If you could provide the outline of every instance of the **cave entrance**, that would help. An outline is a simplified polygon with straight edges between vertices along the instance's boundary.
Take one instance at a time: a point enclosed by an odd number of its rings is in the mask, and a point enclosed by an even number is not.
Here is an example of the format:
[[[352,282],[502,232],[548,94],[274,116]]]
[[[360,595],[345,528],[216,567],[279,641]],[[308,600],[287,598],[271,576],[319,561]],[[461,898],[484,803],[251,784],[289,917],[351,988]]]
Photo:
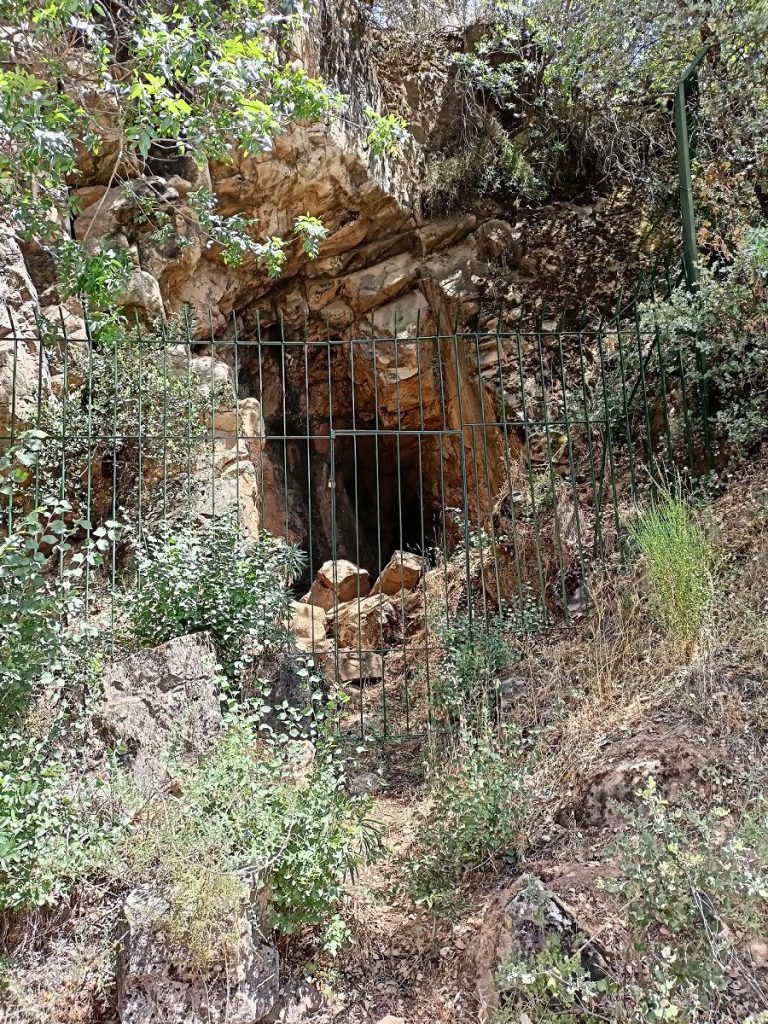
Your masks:
[[[461,509],[453,507],[457,502],[456,477],[466,480],[461,431],[351,430],[331,431],[331,530],[335,557],[348,559],[368,571],[373,582],[396,550],[408,550],[428,557],[434,550],[443,546]]]

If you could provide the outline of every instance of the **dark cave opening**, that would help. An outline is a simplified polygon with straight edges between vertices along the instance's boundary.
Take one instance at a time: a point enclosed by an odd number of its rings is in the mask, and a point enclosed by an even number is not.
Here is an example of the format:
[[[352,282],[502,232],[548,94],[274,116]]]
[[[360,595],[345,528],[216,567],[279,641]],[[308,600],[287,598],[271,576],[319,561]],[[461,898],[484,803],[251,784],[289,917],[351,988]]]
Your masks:
[[[273,515],[267,526],[275,534],[286,535],[308,553],[308,565],[296,591],[306,588],[322,563],[333,558],[350,560],[368,571],[372,584],[398,548],[426,554],[440,542],[445,514],[440,485],[440,455],[436,438],[405,434],[336,434],[333,445],[324,437],[300,437],[289,422],[276,433],[277,423],[270,426],[265,450],[271,469]],[[331,449],[335,486],[331,486]]]
[[[434,438],[388,432],[380,434],[337,435],[334,446],[336,485],[335,519],[337,556],[347,558],[367,569],[373,582],[395,551],[401,549],[424,553],[436,543],[440,516],[440,509],[433,476],[436,462]]]

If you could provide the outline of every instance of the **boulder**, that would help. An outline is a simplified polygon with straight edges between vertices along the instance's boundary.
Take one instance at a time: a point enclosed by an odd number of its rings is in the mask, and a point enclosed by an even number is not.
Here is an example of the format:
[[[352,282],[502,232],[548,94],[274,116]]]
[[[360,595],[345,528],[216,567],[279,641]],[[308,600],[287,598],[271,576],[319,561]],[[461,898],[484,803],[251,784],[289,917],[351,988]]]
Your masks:
[[[47,360],[38,340],[30,337],[22,338],[0,337],[0,446],[10,435],[12,426],[15,435],[36,423],[38,410],[51,392],[51,379]]]
[[[147,271],[136,269],[130,273],[124,289],[115,298],[115,303],[127,311],[130,323],[132,310],[144,319],[150,321],[163,317],[164,311],[163,301],[159,283],[154,276]]]
[[[402,590],[411,591],[415,589],[421,577],[423,569],[423,563],[420,557],[410,552],[398,550],[393,555],[389,562],[382,571],[372,590],[373,595],[381,593],[390,596],[396,595]]]
[[[453,324],[457,315],[469,316],[477,312],[491,271],[487,263],[478,259],[475,246],[466,242],[453,248],[437,253],[424,266],[421,286],[431,306],[434,315],[439,316],[441,324]]]
[[[191,973],[179,952],[171,948],[162,930],[163,919],[170,910],[167,902],[147,886],[132,891],[125,900],[120,921],[117,972],[118,1016],[122,1024],[253,1024],[261,1020],[274,1006],[279,991],[279,966],[278,953],[274,946],[260,938],[246,913],[245,900],[242,914],[237,921],[238,933],[237,947],[231,963],[216,965],[199,977]]]
[[[35,424],[38,406],[50,394],[50,374],[45,353],[41,351],[35,330],[35,311],[38,296],[15,235],[3,229],[0,233],[0,435],[9,435],[12,419],[15,433]],[[0,445],[5,443],[0,437]]]
[[[140,791],[151,794],[170,779],[165,758],[169,745],[173,744],[184,753],[199,754],[209,749],[221,727],[221,711],[217,690],[217,665],[212,642],[208,634],[201,633],[173,639],[157,647],[144,650],[109,665],[103,677],[104,700],[94,714],[94,724],[110,742],[123,748]]]
[[[330,667],[339,683],[360,683],[384,679],[384,663],[382,654],[371,651],[344,649],[339,649],[334,657],[330,660]]]
[[[434,332],[434,324],[429,304],[420,291],[411,291],[384,305],[379,307],[371,313],[368,324],[372,324],[376,338],[389,337],[405,339],[428,336]],[[370,326],[366,325],[366,335],[370,333]]]
[[[393,625],[397,618],[393,605],[382,595],[373,595],[342,604],[328,613],[329,632],[340,648],[348,648],[365,651],[381,651],[388,645]]]
[[[505,220],[493,219],[486,222],[479,227],[472,237],[476,245],[477,254],[480,259],[488,261],[503,259],[517,259],[521,254],[520,232]]]
[[[319,607],[326,611],[330,610],[337,604],[351,601],[358,596],[363,597],[370,593],[370,580],[367,571],[344,559],[326,561],[321,567],[309,592],[302,600],[306,603]]]
[[[326,616],[321,607],[292,600],[290,608],[291,615],[290,626],[296,645],[299,650],[311,653],[320,648],[324,651],[326,642]]]

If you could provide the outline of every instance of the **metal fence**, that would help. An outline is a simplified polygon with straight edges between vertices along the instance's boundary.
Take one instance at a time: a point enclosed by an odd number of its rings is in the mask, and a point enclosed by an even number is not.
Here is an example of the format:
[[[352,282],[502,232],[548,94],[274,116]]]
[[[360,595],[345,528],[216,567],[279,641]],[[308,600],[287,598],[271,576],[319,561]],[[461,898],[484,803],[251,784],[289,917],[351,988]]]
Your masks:
[[[711,457],[706,410],[685,353],[666,351],[657,332],[644,331],[637,316],[624,314],[614,325],[580,329],[540,321],[533,329],[508,325],[503,316],[476,329],[407,336],[312,340],[269,336],[196,339],[183,317],[156,329],[99,337],[98,324],[75,325],[38,318],[23,331],[9,309],[1,376],[0,425],[5,453],[30,428],[42,433],[42,451],[33,473],[10,473],[12,494],[5,496],[7,530],[29,505],[65,498],[85,541],[100,524],[118,522],[130,529],[112,539],[102,567],[85,567],[91,615],[101,616],[117,590],[135,584],[134,553],[147,536],[163,529],[207,529],[234,516],[251,537],[266,531],[301,548],[307,565],[296,585],[293,624],[298,646],[313,655],[328,677],[350,693],[349,727],[384,737],[421,733],[435,712],[434,694],[445,682],[445,629],[452,623],[513,633],[567,623],[586,612],[594,562],[622,558],[625,526],[637,500],[671,471],[698,472]]]

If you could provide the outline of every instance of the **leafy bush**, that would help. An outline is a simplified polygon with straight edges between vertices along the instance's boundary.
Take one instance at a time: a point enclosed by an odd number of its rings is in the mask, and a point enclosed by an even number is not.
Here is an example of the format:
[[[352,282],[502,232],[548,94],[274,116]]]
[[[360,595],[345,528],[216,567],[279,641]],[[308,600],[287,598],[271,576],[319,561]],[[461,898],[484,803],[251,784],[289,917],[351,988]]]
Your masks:
[[[171,940],[191,959],[192,966],[199,970],[227,958],[237,937],[233,927],[244,902],[244,888],[252,884],[268,893],[270,914],[262,924],[286,935],[305,927],[324,926],[328,943],[334,946],[343,932],[338,915],[345,877],[379,852],[379,838],[375,826],[366,818],[368,802],[346,796],[343,768],[331,747],[322,747],[305,782],[291,782],[288,749],[266,743],[254,723],[243,717],[232,718],[210,755],[198,764],[173,763],[180,798],[165,794],[155,801],[150,813],[134,817],[130,804],[145,804],[128,790],[128,816],[132,823],[115,852],[110,869],[134,885],[150,879],[171,908],[163,924]]]
[[[215,641],[225,669],[230,675],[237,675],[247,661],[267,648],[280,645],[288,639],[287,622],[291,596],[288,588],[300,571],[303,555],[295,548],[264,535],[257,541],[244,541],[236,527],[212,527],[203,533],[184,528],[175,534],[168,530],[149,540],[138,561],[138,583],[128,600],[134,636],[145,645],[156,645],[176,637],[200,631],[210,631]]]
[[[0,724],[10,721],[24,712],[38,688],[62,684],[68,673],[83,662],[79,645],[83,632],[87,632],[85,617],[84,578],[101,562],[102,553],[117,534],[118,526],[114,521],[93,530],[86,520],[76,516],[69,501],[59,499],[47,507],[36,507],[25,513],[22,506],[34,499],[36,476],[46,436],[42,431],[27,431],[0,458],[0,494],[6,499],[11,531],[0,542],[0,665],[3,674],[0,689]]]
[[[604,1020],[657,1024],[662,1021],[730,1021],[736,1024],[757,1024],[761,1014],[744,1020],[727,990],[730,981],[749,969],[732,946],[732,935],[724,925],[736,925],[743,939],[764,935],[768,857],[768,813],[763,800],[734,827],[726,810],[717,807],[704,813],[689,807],[671,807],[659,794],[652,779],[647,783],[638,806],[617,808],[625,824],[613,849],[621,873],[604,881],[605,887],[613,891],[629,924],[625,974],[619,957],[604,965],[606,976],[601,978],[590,965],[588,938],[576,935],[564,941],[554,935],[540,951],[527,955],[513,953],[497,972],[497,984],[507,1000],[497,1015],[497,1024],[508,1024],[526,1017],[544,1024],[595,1024]],[[736,983],[742,992],[751,988],[751,979],[742,976]]]
[[[667,299],[645,306],[642,315],[642,327],[651,333],[658,331],[668,379],[676,379],[682,361],[691,400],[695,389],[690,385],[698,383],[700,393],[706,387],[709,412],[717,438],[733,452],[753,447],[768,434],[768,317],[766,310],[768,268],[767,231],[763,229],[749,232],[734,258],[703,269],[699,287],[695,293],[679,286]],[[635,372],[632,355],[628,372]]]
[[[567,950],[556,934],[551,934],[543,949],[527,957],[513,953],[503,962],[496,975],[496,983],[501,992],[514,994],[508,1005],[503,1005],[497,1016],[496,1024],[517,1024],[526,1014],[528,1019],[544,1024],[598,1024],[606,1019],[603,1013],[606,993],[611,991],[612,985],[609,979],[593,979],[583,961],[582,949],[589,945],[584,935],[573,936],[572,949]]]
[[[440,664],[439,676],[433,681],[431,695],[435,707],[453,714],[472,712],[473,707],[482,706],[486,708],[495,691],[498,674],[512,662],[513,654],[505,639],[506,623],[502,618],[485,622],[463,614],[446,621],[436,616],[432,624],[443,652]]]
[[[530,797],[527,786],[529,752],[518,733],[508,730],[498,742],[489,728],[479,735],[461,734],[451,758],[440,753],[440,771],[436,774],[431,807],[418,823],[415,855],[407,866],[412,894],[417,902],[433,908],[441,908],[451,901],[454,885],[469,871],[486,864],[514,860],[529,808]]]
[[[90,494],[93,512],[100,505],[129,509],[138,502],[140,469],[143,498],[149,501],[163,489],[167,500],[184,487],[184,477],[196,470],[203,451],[210,461],[210,420],[219,407],[234,408],[234,391],[226,382],[193,372],[191,348],[181,358],[168,347],[178,325],[172,322],[164,326],[165,335],[127,336],[125,326],[110,316],[93,316],[91,331],[97,343],[89,347],[63,339],[61,325],[52,320],[40,319],[44,346],[52,371],[68,378],[66,402],[53,399],[42,406],[40,424],[49,436],[41,456],[40,486],[45,493],[61,494],[63,472],[69,499],[85,501],[89,478],[94,482]],[[99,483],[99,470],[112,469],[114,493]]]
[[[449,214],[484,199],[509,200],[520,199],[533,201],[541,196],[541,187],[533,171],[511,137],[494,121],[490,121],[478,136],[463,146],[450,152],[433,157],[427,165],[423,197],[430,212],[437,215]]]
[[[86,867],[92,851],[105,837],[88,812],[87,787],[72,788],[69,774],[76,758],[69,745],[83,738],[77,729],[86,719],[76,717],[92,683],[93,667],[82,642],[91,634],[86,621],[85,578],[99,563],[104,549],[116,535],[116,523],[94,529],[74,515],[71,505],[62,499],[49,508],[38,507],[24,513],[21,507],[33,496],[39,458],[47,437],[40,431],[28,431],[0,459],[0,492],[6,500],[6,513],[16,511],[11,532],[0,541],[0,871],[0,910],[53,904]]]
[[[691,508],[681,499],[668,494],[647,512],[643,513],[631,529],[631,533],[644,558],[651,590],[651,599],[657,614],[672,638],[687,648],[699,637],[711,605],[713,594],[713,553],[704,531]]]
[[[83,875],[95,862],[109,834],[91,814],[91,795],[87,786],[73,784],[70,774],[74,759],[50,736],[40,739],[5,730],[0,733],[0,910],[36,907],[55,903],[63,896],[77,878]]]
[[[737,923],[742,934],[762,935],[766,909],[766,873],[768,869],[768,811],[763,800],[734,827],[726,829],[728,811],[716,807],[705,813],[688,807],[671,807],[660,795],[652,778],[641,794],[640,806],[620,809],[626,826],[615,846],[622,877],[611,885],[627,905],[634,949],[650,963],[653,982],[648,992],[637,998],[646,1013],[641,1020],[698,1019],[697,1013],[716,1008],[729,980],[725,965],[733,961],[724,921]],[[662,1004],[665,1016],[654,1012]]]

